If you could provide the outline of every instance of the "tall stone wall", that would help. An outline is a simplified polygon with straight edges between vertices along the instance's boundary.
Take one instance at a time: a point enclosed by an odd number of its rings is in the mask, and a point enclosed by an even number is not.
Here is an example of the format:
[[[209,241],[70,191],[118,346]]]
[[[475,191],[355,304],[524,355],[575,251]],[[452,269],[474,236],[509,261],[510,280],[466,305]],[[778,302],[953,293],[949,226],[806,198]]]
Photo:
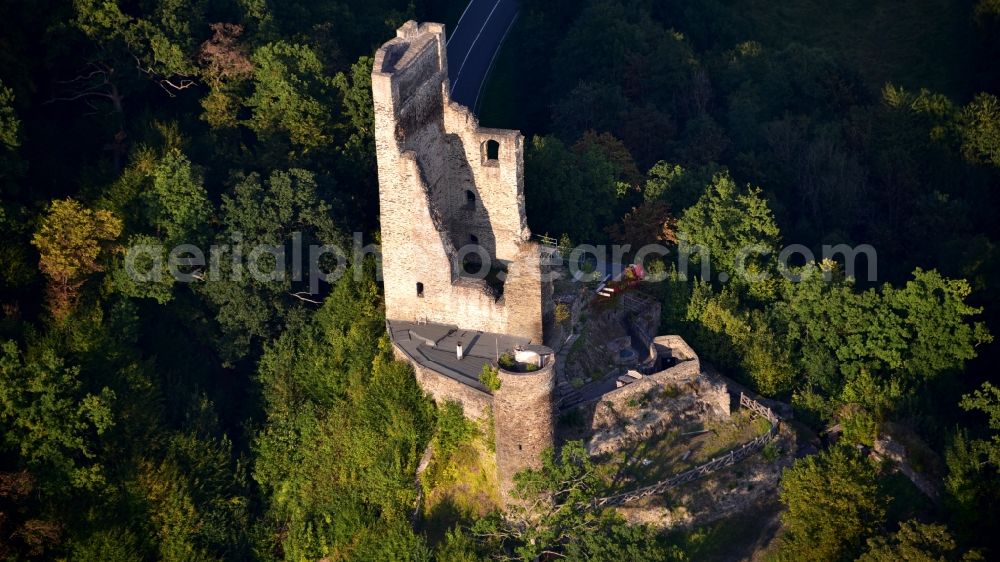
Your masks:
[[[493,400],[491,395],[414,362],[410,362],[414,370],[417,382],[423,391],[430,395],[438,405],[448,402],[456,402],[462,405],[465,417],[475,420],[483,420],[489,417]],[[406,361],[405,354],[400,354],[397,349],[397,358]]]
[[[538,371],[527,373],[512,373],[500,369],[501,388],[494,394],[493,407],[497,464],[501,495],[506,501],[514,487],[513,475],[527,468],[540,468],[542,451],[555,445],[554,418],[555,361],[553,357]]]
[[[381,212],[383,274],[387,316],[392,319],[457,324],[464,328],[517,335],[542,343],[543,292],[538,261],[539,247],[531,243],[524,211],[523,174],[524,139],[520,132],[481,128],[470,110],[449,100],[444,26],[440,24],[407,22],[376,54],[372,76]],[[511,276],[500,295],[490,284],[461,275],[460,251],[468,244],[481,245],[492,261],[505,265]]]
[[[542,248],[531,242],[524,209],[524,137],[517,131],[481,128],[472,111],[449,100],[444,25],[410,21],[376,53],[372,77],[381,218],[383,274],[386,312],[388,319],[456,325],[464,329],[528,337],[535,345],[543,342],[543,316],[552,285],[543,281]],[[554,446],[554,361],[550,356],[545,367],[536,372],[521,374],[501,372],[501,388],[493,396],[411,360],[420,386],[438,402],[453,400],[462,403],[467,416],[481,419],[493,408],[497,462],[503,498],[508,498],[516,471],[538,466],[543,449]],[[462,274],[461,255],[472,245],[483,248],[496,270],[505,269],[503,288]],[[397,357],[408,360],[406,353],[396,346]]]

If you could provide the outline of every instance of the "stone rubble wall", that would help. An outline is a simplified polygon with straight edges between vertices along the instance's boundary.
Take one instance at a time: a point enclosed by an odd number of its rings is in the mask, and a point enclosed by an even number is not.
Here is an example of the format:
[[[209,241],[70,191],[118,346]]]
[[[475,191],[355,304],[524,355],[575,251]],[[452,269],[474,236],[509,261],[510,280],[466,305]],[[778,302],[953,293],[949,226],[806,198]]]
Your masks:
[[[588,443],[588,450],[592,456],[618,451],[660,433],[669,427],[682,426],[696,421],[708,419],[727,419],[730,414],[729,406],[730,398],[724,386],[714,385],[703,377],[684,378],[689,382],[676,385],[676,378],[669,376],[658,376],[674,374],[666,371],[657,375],[649,376],[604,395],[592,405],[593,411],[591,426],[592,437]],[[690,366],[683,364],[673,369],[689,370]],[[677,391],[670,391],[669,387],[676,387]]]
[[[604,394],[592,405],[591,428],[593,436],[587,446],[591,455],[598,455],[613,452],[657,434],[667,427],[707,418],[728,419],[731,414],[730,397],[726,384],[719,379],[702,372],[699,358],[692,348],[679,336],[658,336],[650,347],[658,354],[667,354],[682,362],[671,367]]]
[[[755,416],[759,416],[769,421],[770,427],[767,432],[742,445],[689,470],[656,483],[634,490],[607,497],[597,499],[595,503],[599,506],[616,506],[650,497],[659,496],[679,486],[705,477],[736,464],[755,455],[780,435],[780,419],[771,409],[741,393],[740,406],[749,409]]]

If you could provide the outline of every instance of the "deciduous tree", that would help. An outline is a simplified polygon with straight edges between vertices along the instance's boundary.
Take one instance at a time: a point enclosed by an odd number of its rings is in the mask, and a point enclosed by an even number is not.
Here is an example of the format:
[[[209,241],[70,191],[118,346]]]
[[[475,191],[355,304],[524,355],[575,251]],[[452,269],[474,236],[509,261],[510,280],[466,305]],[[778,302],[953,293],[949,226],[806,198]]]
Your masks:
[[[80,288],[92,274],[103,271],[104,267],[99,257],[106,252],[121,233],[121,221],[107,210],[91,210],[72,198],[53,201],[31,241],[40,253],[39,267],[49,280],[48,290],[49,306],[54,316],[60,318],[69,313],[78,295]]]
[[[860,552],[865,540],[876,532],[884,520],[888,500],[880,488],[878,481],[878,468],[865,457],[848,447],[838,446],[817,455],[802,458],[782,474],[780,498],[786,509],[781,517],[784,527],[779,554],[780,559],[802,561],[809,560],[822,561],[853,560]]]
[[[114,393],[106,388],[95,394],[84,392],[79,376],[80,367],[68,365],[50,349],[38,349],[26,356],[14,342],[7,341],[0,346],[0,422],[4,427],[4,445],[18,454],[27,467],[44,476],[42,482],[48,494],[64,494],[73,488],[97,489],[105,483],[104,469],[97,459],[98,437],[114,424],[110,403],[115,399]]]
[[[744,190],[739,189],[726,172],[716,175],[698,202],[686,210],[678,221],[679,236],[690,244],[701,246],[708,249],[713,270],[727,272],[732,280],[745,279],[740,273],[746,273],[751,279],[761,274],[774,274],[775,254],[780,243],[780,232],[772,212],[760,188],[748,187]],[[705,258],[695,253],[693,258],[698,261]]]

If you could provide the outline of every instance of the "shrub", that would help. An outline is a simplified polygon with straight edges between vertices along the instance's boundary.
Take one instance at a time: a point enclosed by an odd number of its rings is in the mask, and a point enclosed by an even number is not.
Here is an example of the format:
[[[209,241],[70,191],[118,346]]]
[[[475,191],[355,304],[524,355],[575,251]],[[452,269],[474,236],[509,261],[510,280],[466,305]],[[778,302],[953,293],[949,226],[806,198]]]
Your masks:
[[[476,432],[475,425],[465,417],[463,407],[460,403],[448,400],[438,411],[436,440],[438,452],[442,458],[449,455],[457,449],[459,445],[470,440]]]
[[[558,303],[555,307],[554,311],[555,321],[560,324],[565,322],[569,320],[571,316],[569,307],[564,303]]]
[[[763,458],[768,462],[773,462],[777,460],[780,455],[780,451],[776,444],[772,442],[765,445],[761,453]]]
[[[501,387],[501,381],[499,375],[498,370],[489,364],[485,364],[480,374],[479,379],[484,386],[492,392],[498,391]]]
[[[509,353],[503,353],[499,358],[498,362],[500,366],[506,370],[512,370],[516,367],[516,362],[514,356]]]

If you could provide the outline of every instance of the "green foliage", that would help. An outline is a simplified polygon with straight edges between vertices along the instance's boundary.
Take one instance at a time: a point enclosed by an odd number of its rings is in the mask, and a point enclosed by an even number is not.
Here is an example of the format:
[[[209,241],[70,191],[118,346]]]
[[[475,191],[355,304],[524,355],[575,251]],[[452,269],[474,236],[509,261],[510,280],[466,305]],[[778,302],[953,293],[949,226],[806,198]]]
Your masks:
[[[898,531],[889,538],[883,537],[876,537],[868,540],[869,550],[859,558],[857,562],[894,562],[898,560],[917,562],[932,562],[958,559],[955,552],[957,544],[945,526],[937,524],[926,524],[913,520],[901,522]],[[973,553],[967,553],[961,560],[981,560],[982,558]]]
[[[666,200],[675,212],[681,213],[695,203],[704,194],[704,186],[710,182],[715,174],[711,169],[700,170],[696,172],[687,170],[676,164],[670,164],[664,161],[659,161],[649,170],[643,192],[644,197],[647,201],[658,200]]]
[[[374,107],[371,90],[371,73],[373,69],[374,59],[369,56],[363,56],[351,66],[349,75],[343,72],[337,74],[332,82],[341,95],[344,112],[350,132],[350,138],[346,145],[348,150],[355,148],[364,148],[370,154],[374,154]]]
[[[531,223],[545,225],[547,230],[566,233],[575,241],[596,241],[604,237],[601,233],[605,226],[611,223],[618,205],[617,185],[621,169],[594,145],[579,145],[572,150],[556,137],[536,137],[530,142],[525,156],[526,178],[526,202]]]
[[[770,442],[761,450],[761,455],[764,460],[768,462],[774,462],[780,457],[781,453],[780,449],[778,447],[774,442]]]
[[[905,397],[898,380],[883,380],[863,370],[857,377],[848,381],[840,394],[839,401],[842,405],[838,414],[844,429],[844,438],[851,443],[857,443],[873,446],[880,424],[894,411],[898,409],[898,403]]]
[[[996,96],[986,93],[982,93],[977,95],[973,101],[962,110],[959,119],[961,130],[963,155],[971,162],[991,164],[1000,168],[1000,101]]]
[[[506,352],[501,354],[498,360],[498,364],[505,369],[512,370],[516,368],[515,356],[510,353]]]
[[[377,284],[343,287],[332,312],[315,311],[324,294],[309,295],[311,277],[274,283],[235,277],[226,253],[216,281],[205,265],[180,268],[201,278],[185,289],[163,269],[161,282],[140,283],[129,276],[118,243],[165,247],[195,243],[208,255],[209,242],[232,246],[239,231],[244,253],[258,243],[289,247],[297,230],[304,246],[337,242],[340,223],[368,233],[377,226],[370,72],[372,48],[417,10],[400,0],[343,3],[74,0],[25,10],[4,3],[0,10],[11,32],[0,38],[0,231],[8,243],[0,256],[4,339],[11,339],[0,355],[0,432],[4,454],[3,475],[26,479],[28,493],[3,494],[0,557],[16,559],[171,560],[320,558],[319,552],[355,559],[428,559],[428,550],[409,526],[416,459],[431,435],[433,415],[407,368],[389,361]],[[250,444],[257,434],[301,438],[282,450],[274,438],[259,459]],[[248,483],[249,467],[274,476],[274,495]],[[58,321],[43,313],[39,268],[50,286],[48,302]],[[314,453],[290,471],[281,463],[303,450]],[[147,272],[154,261],[144,255],[136,266]],[[332,483],[313,494],[315,476]],[[292,169],[307,163],[314,173]],[[327,458],[344,460],[330,468]]]
[[[433,558],[438,561],[443,562],[476,562],[482,559],[476,554],[476,544],[472,537],[459,527],[447,531],[444,539],[435,549]]]
[[[255,173],[240,179],[230,194],[222,196],[222,204],[226,227],[230,233],[241,232],[246,243],[260,243],[279,244],[298,229],[310,228],[321,243],[331,243],[340,239],[332,218],[331,207],[320,198],[315,174],[305,170],[293,168],[287,171],[273,171],[265,181]]]
[[[151,190],[146,193],[147,203],[152,225],[169,245],[197,243],[204,239],[202,235],[211,217],[213,209],[203,185],[202,172],[177,150],[169,150],[152,171],[152,180]]]
[[[303,310],[308,303],[291,295],[300,291],[311,292],[310,285],[320,283],[305,271],[295,280],[294,271],[288,267],[286,248],[291,248],[296,235],[301,235],[301,246],[336,244],[341,238],[333,222],[330,206],[320,198],[314,175],[306,170],[292,169],[287,172],[275,171],[264,181],[255,173],[241,179],[230,194],[223,195],[221,211],[224,217],[224,231],[216,243],[229,249],[222,259],[219,278],[197,287],[218,308],[217,319],[226,335],[223,352],[235,359],[256,350],[261,340],[273,337],[290,317]],[[267,246],[275,251],[262,254],[256,265],[259,275],[245,269],[243,262],[233,264],[233,256],[244,248],[252,249],[259,246]],[[324,272],[334,272],[333,256],[328,255],[319,264]],[[247,268],[255,266],[241,252]],[[285,261],[277,261],[278,255],[286,257]]]
[[[61,318],[70,312],[80,288],[90,275],[105,270],[99,259],[121,232],[122,225],[120,220],[107,210],[91,210],[72,198],[53,201],[39,228],[32,238],[32,243],[40,254],[39,269],[49,278],[49,306],[55,317]]]
[[[954,522],[954,527],[965,540],[972,539],[979,533],[986,532],[988,523],[981,518],[982,513],[1000,500],[1000,391],[991,383],[985,383],[981,388],[963,398],[961,404],[964,409],[986,413],[991,434],[989,438],[970,438],[967,431],[958,431],[945,454],[948,472],[944,480],[947,503]]]
[[[143,559],[140,553],[139,540],[134,533],[125,528],[114,527],[99,531],[86,539],[72,546],[72,559],[84,562],[139,562]]]
[[[69,366],[50,349],[38,349],[26,356],[13,341],[3,342],[0,360],[0,422],[4,427],[4,446],[17,453],[27,466],[46,475],[47,494],[67,493],[67,486],[98,489],[105,483],[104,469],[97,459],[96,439],[114,424],[111,406],[116,394],[106,387],[95,393],[85,392],[79,379],[80,367]]]
[[[660,542],[655,533],[647,527],[629,525],[612,510],[595,512],[589,508],[590,501],[603,491],[603,480],[595,469],[581,441],[566,442],[558,454],[548,449],[542,456],[542,466],[539,470],[529,469],[515,475],[516,488],[514,494],[520,501],[514,503],[503,518],[498,514],[482,519],[475,524],[473,531],[488,550],[496,552],[501,548],[511,548],[521,560],[533,560],[547,553],[555,553],[570,559],[680,560],[680,552]]]
[[[7,150],[15,150],[20,144],[20,123],[12,106],[14,95],[12,90],[4,85],[0,80],[0,141]]]
[[[977,389],[970,395],[965,395],[960,404],[962,408],[968,411],[977,411],[987,414],[989,420],[988,425],[993,432],[992,442],[982,441],[978,445],[993,465],[1000,468],[1000,389],[986,381],[981,389]]]
[[[780,559],[829,561],[854,559],[867,537],[871,536],[883,522],[888,501],[878,485],[878,467],[849,447],[840,446],[799,460],[782,474],[780,498],[786,509],[782,516],[785,532],[782,537],[779,554]]]
[[[569,308],[567,304],[563,303],[557,303],[554,309],[554,318],[557,323],[563,323],[569,320],[571,316]]]
[[[678,222],[680,237],[692,246],[700,246],[708,250],[707,256],[697,252],[691,256],[694,264],[710,258],[714,269],[727,272],[733,280],[755,280],[758,276],[771,274],[774,261],[774,254],[780,242],[780,231],[759,187],[740,191],[727,173],[714,176],[712,183],[698,202],[684,212]]]
[[[268,518],[274,529],[283,529],[282,549],[289,558],[322,558],[344,548],[361,558],[398,549],[398,557],[422,558],[424,549],[404,520],[414,501],[413,474],[433,428],[433,407],[424,399],[407,365],[391,361],[387,342],[379,337],[383,320],[375,285],[368,273],[361,282],[347,275],[338,283],[313,322],[285,334],[269,347],[261,362],[260,375],[266,404],[267,424],[256,438],[254,478],[263,490],[268,502]]]
[[[324,75],[323,65],[314,50],[305,45],[280,41],[259,47],[252,56],[254,93],[247,99],[246,104],[251,110],[252,116],[246,123],[264,142],[276,148],[290,142],[289,152],[303,154],[316,149],[330,142],[332,133],[332,124],[329,119],[332,90],[334,86],[332,79]]]
[[[915,94],[888,84],[883,91],[883,97],[889,106],[929,117],[927,126],[930,136],[933,140],[957,145],[963,157],[970,163],[1000,166],[1000,102],[995,95],[980,92],[966,107],[957,107],[947,96],[924,89]]]
[[[494,393],[500,389],[502,383],[497,369],[489,364],[488,363],[484,365],[479,377],[479,381],[489,390]],[[500,364],[506,368],[512,368],[514,365],[506,366],[502,360]],[[503,360],[504,356],[500,358]]]
[[[475,425],[465,417],[463,408],[460,403],[450,401],[438,409],[437,430],[435,437],[435,446],[436,454],[446,457],[453,453],[458,447],[475,435],[477,431]]]
[[[909,385],[959,369],[975,355],[975,346],[991,339],[983,324],[968,319],[981,311],[966,303],[970,288],[965,281],[946,279],[936,272],[916,269],[911,280],[901,290],[887,285],[880,290],[855,291],[852,280],[824,282],[821,275],[814,273],[802,283],[788,284],[785,301],[775,307],[775,316],[788,330],[786,343],[791,349],[808,381],[828,391],[838,392],[842,385],[867,370],[874,375],[898,374],[898,384]]]
[[[159,4],[157,10],[146,13],[144,18],[130,15],[127,7],[123,10],[119,1],[74,0],[75,16],[73,24],[92,40],[123,51],[134,58],[139,70],[160,81],[165,88],[180,89],[181,81],[189,78],[197,72],[193,57],[197,44],[194,33],[199,32],[204,24],[205,0],[173,0]]]
[[[159,558],[163,560],[210,560],[214,558],[207,545],[231,545],[249,523],[247,516],[248,503],[246,499],[238,495],[239,489],[230,470],[231,444],[225,439],[218,442],[206,441],[192,434],[176,435],[169,443],[166,457],[158,463],[144,463],[140,465],[140,473],[134,485],[147,504],[149,516],[158,540]],[[237,556],[241,553],[231,551],[226,554]]]

